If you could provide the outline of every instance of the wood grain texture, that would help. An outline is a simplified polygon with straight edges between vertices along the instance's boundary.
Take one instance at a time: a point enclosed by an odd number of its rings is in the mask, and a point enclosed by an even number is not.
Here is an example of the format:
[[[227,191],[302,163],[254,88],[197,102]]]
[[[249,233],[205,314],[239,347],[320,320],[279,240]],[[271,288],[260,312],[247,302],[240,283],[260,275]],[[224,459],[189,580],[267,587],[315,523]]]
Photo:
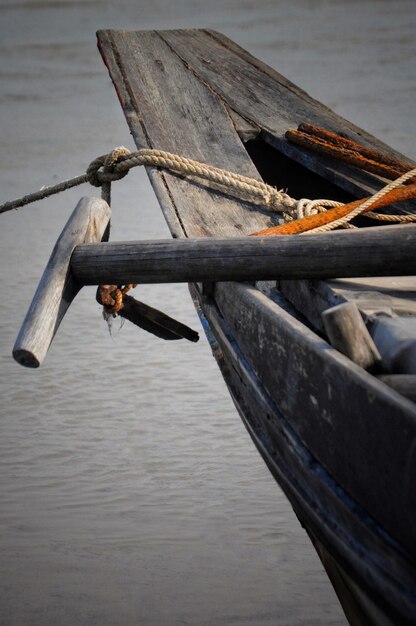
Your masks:
[[[406,316],[416,315],[416,276],[386,276],[382,277],[366,277],[321,281],[278,281],[277,286],[286,296],[297,310],[301,311],[319,333],[324,331],[321,316],[322,312],[331,306],[350,301],[356,303],[366,319],[371,315]]]
[[[72,256],[71,269],[81,284],[103,284],[152,283],[249,280],[264,280],[283,277],[292,279],[349,276],[383,276],[387,271],[392,275],[416,272],[416,225],[410,226],[380,227],[361,229],[357,232],[341,231],[297,237],[293,236],[219,239],[215,238],[204,238],[181,240],[162,240],[78,245]]]
[[[311,97],[307,93],[220,33],[210,30],[174,30],[160,32],[161,36],[202,81],[209,85],[214,92],[226,102],[228,106],[262,130],[261,137],[303,164],[346,189],[360,196],[368,195],[383,185],[380,178],[341,163],[334,163],[333,159],[324,159],[290,144],[284,137],[286,130],[296,128],[301,123],[306,121],[323,127],[332,132],[348,134],[350,138],[370,148],[396,155],[400,160],[405,158],[373,136],[354,125]]]
[[[353,302],[349,302],[330,308],[323,312],[322,317],[327,336],[331,345],[337,350],[346,356],[352,361],[361,367],[367,370],[371,369],[381,361],[381,357],[373,340],[367,329],[357,306]]]
[[[370,590],[382,603],[387,596],[392,605],[399,608],[400,615],[391,623],[407,623],[414,611],[412,592],[414,581],[412,566],[387,534],[374,532],[374,520],[336,484],[336,489],[329,475],[294,433],[290,420],[286,420],[271,396],[265,390],[240,348],[228,324],[212,299],[203,307],[214,336],[210,336],[211,346],[241,417],[250,435],[273,475],[281,486],[305,525],[336,558],[338,565],[344,562],[349,571],[353,565],[355,582]],[[350,536],[360,537],[360,549],[356,552],[351,549]]]
[[[100,48],[114,81],[137,147],[152,147],[173,152],[219,167],[232,170],[260,180],[258,173],[242,144],[226,106],[207,85],[200,81],[157,32],[100,31],[98,35]],[[255,224],[271,224],[271,213],[246,203],[241,203],[219,192],[213,192],[200,183],[150,168],[150,177],[173,235],[190,237],[219,236],[240,236],[256,230]]]
[[[416,375],[416,316],[394,317],[380,315],[372,317],[371,324],[371,333],[382,357],[381,362],[384,373],[399,374],[411,374]]]
[[[384,184],[383,180],[352,167],[298,148],[284,138],[285,131],[305,121],[315,123],[334,132],[347,134],[350,138],[373,149],[403,158],[400,154],[339,116],[309,96],[301,89],[219,33],[201,30],[161,31],[157,33],[129,33],[125,31],[99,31],[100,46],[114,81],[136,144],[170,149],[230,169],[257,176],[236,136],[233,116],[246,121],[250,127],[261,129],[260,137],[286,155],[357,197],[372,194]],[[173,236],[235,236],[250,232],[249,223],[258,222],[269,227],[271,220],[269,216],[246,206],[235,212],[224,198],[205,193],[197,186],[175,180],[152,169],[150,175]],[[320,311],[313,308],[317,290],[327,289],[308,282],[291,286],[286,282],[281,285],[284,293],[297,307],[301,292],[307,316],[312,321],[320,320]],[[414,210],[414,202],[404,208],[404,212]],[[334,301],[341,291],[338,287],[333,294]],[[347,290],[343,299],[350,297]]]
[[[80,243],[95,242],[101,241],[109,224],[111,210],[105,201],[98,198],[83,197],[77,205],[64,228],[54,248],[21,328],[13,349],[13,355],[16,361],[22,365],[29,367],[38,367],[43,361],[53,338],[69,306],[82,286],[74,277],[70,270],[70,259],[75,246]]]
[[[123,307],[117,314],[150,333],[165,340],[178,340],[183,338],[196,343],[199,339],[198,333],[179,321],[167,315],[161,311],[141,302],[130,296],[126,295],[123,298]]]
[[[416,515],[416,495],[411,478],[416,473],[416,456],[412,448],[416,435],[416,406],[391,390],[343,356],[255,288],[237,283],[221,283],[216,286],[215,300],[221,313],[227,321],[234,337],[258,378],[310,452],[354,499],[362,505],[399,543],[404,542],[412,555],[416,558],[416,536],[413,525],[408,523],[407,515]],[[404,477],[401,488],[397,489],[397,476]],[[389,498],[380,497],[380,493],[389,494]]]
[[[222,35],[212,31],[165,31],[160,34],[181,58],[201,80],[210,85],[213,91],[231,108],[262,129],[260,134],[261,138],[288,156],[345,190],[360,198],[375,192],[385,184],[383,179],[350,166],[299,148],[286,141],[284,134],[289,128],[296,128],[302,122],[315,123],[333,132],[346,134],[352,139],[372,149],[392,155],[402,160],[403,156],[310,97],[305,92]],[[286,283],[282,285],[283,291],[289,298],[300,289],[307,303],[307,309],[311,311],[309,319],[314,319],[320,315],[310,306],[314,302],[316,286],[306,282],[302,285],[297,284],[292,287]],[[396,212],[415,213],[415,202],[411,201],[395,207]],[[296,306],[296,297],[293,302]]]
[[[416,417],[413,404],[338,353],[284,310],[251,286],[232,283],[218,283],[202,304],[207,310],[210,299],[218,302],[220,311],[230,324],[230,333],[241,348],[241,353],[300,439],[313,455],[312,467],[324,467],[357,504],[372,515],[374,524],[380,523],[415,558],[416,539],[413,527],[401,513],[406,510],[411,520],[416,514],[415,492],[413,486],[416,459],[412,446],[416,436]],[[99,41],[137,146],[148,146],[166,149],[252,176],[258,175],[245,151],[229,113],[234,111],[251,125],[260,127],[263,139],[292,158],[358,197],[369,195],[382,185],[382,180],[346,165],[335,165],[328,159],[309,155],[284,139],[283,132],[303,121],[313,122],[335,132],[345,132],[353,139],[378,150],[388,149],[369,135],[345,121],[221,35],[204,31],[185,31],[142,33],[100,31]],[[174,237],[233,237],[255,231],[254,223],[268,225],[269,217],[257,210],[173,176],[150,169],[149,174]],[[321,291],[325,286],[334,305],[343,300],[339,293],[347,281],[337,291],[322,281],[313,281],[320,300],[326,297]],[[266,415],[260,410],[248,425],[255,437],[265,425]],[[217,350],[217,361],[225,367],[233,368],[236,360],[228,362]],[[349,560],[357,559],[356,546],[349,545]],[[289,284],[307,290],[305,280]],[[368,279],[367,301],[371,300],[371,280]],[[220,317],[212,316],[213,325],[220,323]],[[383,295],[383,287],[378,283],[377,291]],[[256,444],[261,447],[265,439],[259,439]],[[396,305],[401,296],[394,295]]]

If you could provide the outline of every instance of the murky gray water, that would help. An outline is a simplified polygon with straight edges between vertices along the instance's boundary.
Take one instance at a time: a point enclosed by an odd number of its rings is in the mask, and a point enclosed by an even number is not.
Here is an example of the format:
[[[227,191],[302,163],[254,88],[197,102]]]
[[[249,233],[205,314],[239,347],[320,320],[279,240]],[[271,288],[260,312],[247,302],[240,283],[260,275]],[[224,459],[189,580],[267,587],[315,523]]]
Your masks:
[[[11,349],[28,304],[57,235],[80,196],[94,192],[86,187],[0,217],[1,344],[0,497],[0,624],[6,626],[47,625],[230,625],[345,625],[345,620],[319,561],[283,495],[273,481],[240,422],[204,339],[197,345],[180,342],[164,343],[127,324],[110,337],[91,289],[83,290],[67,315],[43,367],[37,371],[20,368],[11,358]],[[95,29],[106,27],[141,29],[208,26],[219,29],[331,107],[410,156],[416,157],[414,126],[415,74],[415,3],[411,1],[290,0],[249,2],[211,0],[210,4],[196,1],[18,0],[0,3],[0,39],[1,201],[81,172],[92,158],[118,144],[133,145],[107,73],[95,47]],[[164,237],[168,232],[144,172],[135,171],[114,187],[112,239]],[[199,324],[185,286],[142,286],[137,296],[196,328]]]

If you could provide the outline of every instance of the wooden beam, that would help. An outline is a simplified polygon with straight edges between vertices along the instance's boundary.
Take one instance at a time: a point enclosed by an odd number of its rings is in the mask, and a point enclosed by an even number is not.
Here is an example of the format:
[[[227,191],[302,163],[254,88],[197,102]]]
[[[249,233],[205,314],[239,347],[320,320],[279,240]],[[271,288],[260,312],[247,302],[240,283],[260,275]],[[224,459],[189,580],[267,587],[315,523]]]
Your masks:
[[[83,197],[77,205],[69,219],[56,243],[13,348],[13,355],[16,361],[22,365],[34,368],[39,366],[44,359],[50,344],[69,306],[82,286],[74,277],[70,269],[70,258],[76,244],[101,241],[109,224],[111,210],[107,203],[98,198]]]
[[[373,367],[381,361],[381,357],[356,304],[352,302],[347,302],[328,309],[322,313],[322,318],[327,335],[332,346],[340,352],[350,358],[353,362],[367,370]]]
[[[86,285],[101,283],[111,284],[222,281],[243,281],[285,278],[317,278],[414,274],[416,270],[416,225],[365,228],[358,231],[340,231],[314,235],[225,239],[207,238],[180,240],[141,241],[80,245],[75,249],[71,261],[71,269],[80,283]]]

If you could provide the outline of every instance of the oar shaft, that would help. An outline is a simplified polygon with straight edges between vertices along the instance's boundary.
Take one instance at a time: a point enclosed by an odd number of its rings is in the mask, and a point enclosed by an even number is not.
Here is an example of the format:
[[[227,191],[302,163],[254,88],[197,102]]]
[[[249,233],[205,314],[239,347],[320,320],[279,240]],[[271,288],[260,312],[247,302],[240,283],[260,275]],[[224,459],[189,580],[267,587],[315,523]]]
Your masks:
[[[251,280],[315,278],[416,274],[416,225],[366,228],[355,231],[339,231],[321,234],[312,234],[307,237],[251,237],[231,239],[200,238],[196,239],[120,242],[80,245],[74,250],[71,261],[71,270],[80,284],[88,285],[97,284],[157,283],[215,281],[238,281]]]

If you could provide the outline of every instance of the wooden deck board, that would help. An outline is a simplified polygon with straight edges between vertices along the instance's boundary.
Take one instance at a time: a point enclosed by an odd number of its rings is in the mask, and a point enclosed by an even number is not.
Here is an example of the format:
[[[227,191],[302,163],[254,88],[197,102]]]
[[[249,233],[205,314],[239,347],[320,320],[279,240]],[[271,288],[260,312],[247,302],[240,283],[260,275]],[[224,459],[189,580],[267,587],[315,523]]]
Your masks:
[[[288,128],[296,128],[299,123],[306,120],[324,127],[334,132],[348,133],[349,137],[371,148],[404,157],[378,140],[337,115],[280,75],[221,34],[210,31],[167,31],[160,34],[174,49],[181,59],[231,107],[241,116],[260,128],[262,138],[288,156],[359,197],[373,193],[386,183],[383,179],[350,166],[301,149],[285,141],[284,134]],[[360,288],[357,281],[352,289],[346,281],[318,284],[305,281],[291,285],[286,281],[281,286],[286,296],[321,330],[320,313],[325,299],[319,299],[320,307],[316,308],[317,292],[326,294],[327,300],[338,301],[355,300],[365,314],[373,308],[373,313],[393,307],[395,314],[408,315],[416,310],[416,301],[414,292],[407,293],[404,299],[401,294],[391,294],[390,283],[387,278],[373,282],[370,278]],[[404,213],[414,212],[415,202],[409,202],[400,206],[399,210]]]
[[[100,45],[113,77],[137,147],[153,147],[175,153],[259,179],[259,175],[241,141],[230,116],[222,101],[196,77],[157,32],[101,31],[99,35]],[[172,232],[176,236],[198,237],[214,235],[232,237],[252,232],[261,224],[271,224],[270,213],[248,203],[241,203],[219,192],[215,194],[200,183],[164,172],[158,172],[153,168],[151,179]]]
[[[296,160],[319,172],[334,182],[341,183],[346,190],[364,196],[380,188],[384,184],[380,178],[340,162],[334,164],[333,159],[323,158],[287,142],[284,138],[285,132],[305,121],[324,127],[333,132],[347,133],[350,138],[374,149],[394,154],[399,158],[405,158],[377,139],[335,113],[330,109],[314,99],[301,89],[274,70],[251,55],[226,37],[216,32],[208,30],[173,30],[160,31],[160,35],[192,70],[194,74],[207,84],[227,105],[241,116],[262,130],[262,137]]]

